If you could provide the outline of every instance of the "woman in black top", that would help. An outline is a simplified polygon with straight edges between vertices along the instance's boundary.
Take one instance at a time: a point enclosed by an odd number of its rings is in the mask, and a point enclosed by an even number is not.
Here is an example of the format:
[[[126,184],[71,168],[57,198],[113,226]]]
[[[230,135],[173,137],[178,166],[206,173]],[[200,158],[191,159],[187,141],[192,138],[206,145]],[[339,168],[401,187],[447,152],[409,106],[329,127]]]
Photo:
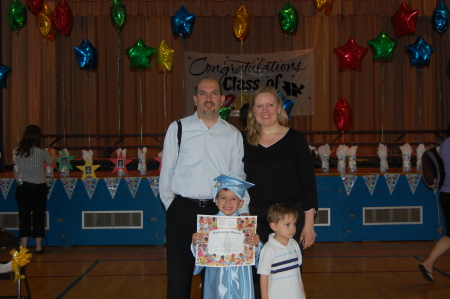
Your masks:
[[[304,136],[301,132],[288,128],[288,117],[282,105],[282,101],[276,90],[271,87],[262,87],[253,94],[250,104],[248,119],[248,132],[244,142],[244,169],[247,180],[256,185],[248,190],[250,197],[250,215],[258,215],[257,232],[263,242],[267,242],[269,235],[272,231],[267,220],[267,211],[272,204],[282,202],[294,207],[299,214],[295,239],[302,244],[303,250],[309,247],[314,243],[316,235],[314,229],[314,215],[318,208],[316,183],[312,159],[308,145]]]

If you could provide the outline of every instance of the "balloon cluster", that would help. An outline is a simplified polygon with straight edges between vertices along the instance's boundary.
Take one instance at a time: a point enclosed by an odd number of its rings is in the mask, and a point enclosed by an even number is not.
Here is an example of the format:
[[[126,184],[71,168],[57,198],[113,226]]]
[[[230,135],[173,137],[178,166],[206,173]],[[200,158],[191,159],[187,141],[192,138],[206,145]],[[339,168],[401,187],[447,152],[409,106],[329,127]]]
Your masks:
[[[73,14],[71,9],[66,0],[62,0],[56,5],[54,13],[46,4],[45,5],[43,0],[26,0],[28,6],[31,11],[37,18],[38,29],[45,38],[52,41],[55,40],[57,31],[58,31],[66,35],[70,34],[73,27]],[[7,15],[7,22],[10,29],[18,34],[18,32],[25,24],[27,20],[27,14],[25,6],[21,4],[19,0],[13,0],[8,8]]]

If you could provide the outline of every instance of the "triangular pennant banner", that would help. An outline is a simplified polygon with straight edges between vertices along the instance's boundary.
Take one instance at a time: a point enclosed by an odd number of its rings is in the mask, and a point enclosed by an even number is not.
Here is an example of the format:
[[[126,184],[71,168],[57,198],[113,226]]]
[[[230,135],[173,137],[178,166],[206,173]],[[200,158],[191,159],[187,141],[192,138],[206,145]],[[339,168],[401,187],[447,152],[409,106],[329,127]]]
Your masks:
[[[109,191],[112,198],[114,198],[118,187],[120,183],[120,178],[118,177],[114,177],[116,178],[104,178],[106,185]]]
[[[341,175],[341,178],[345,187],[348,196],[350,194],[353,187],[356,181],[357,177],[356,175]]]
[[[157,176],[153,176],[155,177],[147,177],[149,183],[155,196],[156,197],[159,191],[159,177]]]
[[[52,179],[47,179],[48,192],[47,195],[47,199],[48,201],[51,195],[56,182],[56,179],[54,178],[50,178]]]
[[[141,181],[141,177],[126,177],[125,179],[131,193],[133,197],[134,198],[136,194],[139,187]]]
[[[367,187],[372,196],[375,189],[379,175],[377,174],[375,175],[364,175],[363,177]]]
[[[421,176],[420,174],[405,174],[407,181],[413,195],[415,193],[418,183],[420,182]]]
[[[96,188],[98,182],[98,178],[86,178],[82,179],[83,182],[88,195],[91,200],[93,195],[93,194]]]
[[[13,178],[3,178],[5,179],[1,179],[1,188],[5,201],[10,189],[14,180]]]
[[[77,178],[61,178],[61,181],[66,192],[69,198],[70,200],[75,188],[77,180]]]
[[[393,192],[397,183],[399,178],[400,178],[400,174],[389,174],[385,173],[384,176],[386,180],[390,194],[392,195]]]

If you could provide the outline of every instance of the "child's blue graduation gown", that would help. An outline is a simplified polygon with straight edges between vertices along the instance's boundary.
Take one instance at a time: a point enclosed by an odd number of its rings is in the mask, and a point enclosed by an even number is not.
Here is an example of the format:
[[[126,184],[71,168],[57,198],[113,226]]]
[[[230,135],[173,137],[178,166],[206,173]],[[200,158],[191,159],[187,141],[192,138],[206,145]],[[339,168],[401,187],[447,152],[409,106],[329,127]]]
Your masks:
[[[231,299],[255,299],[252,271],[251,266],[214,267],[210,267],[196,266],[194,270],[194,275],[199,274],[206,267],[203,287],[204,289],[204,298]],[[260,252],[263,246],[261,241],[258,246],[255,246],[255,265],[257,268]],[[191,248],[195,257],[195,246],[191,243]],[[224,214],[219,211],[217,215],[224,216]],[[233,216],[239,216],[238,210]]]

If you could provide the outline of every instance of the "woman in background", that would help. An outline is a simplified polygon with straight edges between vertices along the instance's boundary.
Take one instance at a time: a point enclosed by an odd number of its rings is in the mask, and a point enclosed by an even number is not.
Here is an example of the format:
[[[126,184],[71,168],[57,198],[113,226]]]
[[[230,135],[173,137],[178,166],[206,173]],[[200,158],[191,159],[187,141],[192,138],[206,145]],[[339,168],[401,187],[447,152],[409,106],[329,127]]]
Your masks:
[[[439,153],[443,161],[445,172],[446,173],[443,185],[441,189],[439,197],[443,215],[445,220],[446,231],[444,236],[436,243],[431,252],[428,258],[421,264],[419,264],[419,268],[424,278],[428,281],[434,283],[433,266],[436,260],[443,254],[450,249],[450,138],[446,138],[441,144],[439,149]],[[447,136],[450,136],[450,123],[447,129]]]
[[[41,141],[41,129],[35,125],[29,125],[25,130],[18,147],[15,151],[16,176],[17,184],[15,197],[18,205],[19,217],[19,237],[22,241],[22,247],[26,249],[28,241],[28,237],[34,237],[36,240],[36,249],[35,253],[40,253],[44,252],[42,245],[42,238],[45,237],[45,218],[48,188],[44,170],[44,162],[56,166],[56,150],[52,149],[51,154],[40,147]],[[33,225],[33,233],[30,227]],[[31,224],[31,217],[34,219]]]

